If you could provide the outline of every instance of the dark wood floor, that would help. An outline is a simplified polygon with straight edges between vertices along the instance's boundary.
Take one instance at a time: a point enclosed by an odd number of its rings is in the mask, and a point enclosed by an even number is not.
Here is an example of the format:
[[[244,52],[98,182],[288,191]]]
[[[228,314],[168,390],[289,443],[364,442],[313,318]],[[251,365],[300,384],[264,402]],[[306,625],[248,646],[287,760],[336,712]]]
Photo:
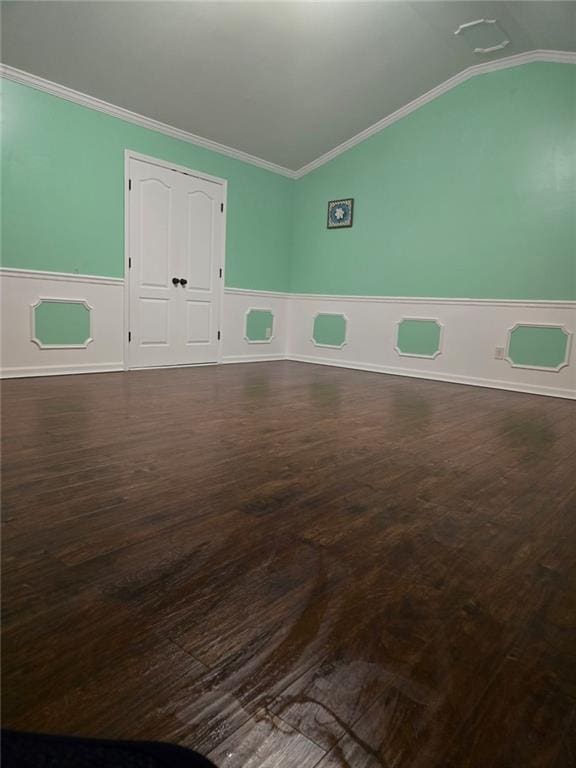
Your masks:
[[[3,384],[4,614],[4,724],[14,728],[109,737],[169,740],[200,749],[223,768],[375,768],[568,768],[576,764],[576,405],[563,400],[301,364],[282,363],[15,380]]]

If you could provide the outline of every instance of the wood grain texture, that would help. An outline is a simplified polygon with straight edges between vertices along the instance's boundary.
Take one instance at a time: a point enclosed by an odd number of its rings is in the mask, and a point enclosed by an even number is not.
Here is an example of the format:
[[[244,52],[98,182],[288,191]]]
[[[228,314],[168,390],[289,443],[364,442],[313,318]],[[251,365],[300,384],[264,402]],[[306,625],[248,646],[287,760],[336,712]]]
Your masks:
[[[101,737],[159,739],[195,747],[224,767],[481,768],[576,768],[576,408],[570,401],[292,363],[259,364],[6,381],[3,386],[3,724],[15,728]]]

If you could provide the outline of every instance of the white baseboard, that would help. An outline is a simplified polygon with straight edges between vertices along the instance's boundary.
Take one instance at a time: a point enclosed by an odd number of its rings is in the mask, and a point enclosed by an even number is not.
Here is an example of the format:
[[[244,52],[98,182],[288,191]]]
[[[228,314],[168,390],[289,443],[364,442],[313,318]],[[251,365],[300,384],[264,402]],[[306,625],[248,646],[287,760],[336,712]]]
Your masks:
[[[229,356],[222,359],[222,364],[234,364],[288,361],[398,376],[503,390],[507,391],[576,400],[576,393],[566,389],[512,383],[503,381],[452,375],[439,375],[424,371],[410,370],[379,365],[295,355],[288,356],[280,355],[267,355],[265,356]],[[4,368],[0,376],[5,379],[118,372],[124,372],[123,363],[111,364],[76,366],[47,366],[36,368]]]
[[[322,365],[399,376],[488,388],[497,389],[520,393],[524,393],[563,398],[576,400],[576,393],[572,391],[555,387],[536,386],[527,384],[513,384],[509,382],[456,375],[436,374],[426,371],[412,370],[379,365],[329,359],[322,359],[310,356],[290,355],[287,359],[292,361],[318,365]]]
[[[3,367],[0,378],[23,378],[82,374],[99,373],[120,372],[124,370],[123,362],[117,363],[106,363],[95,365],[60,365],[35,367]]]
[[[281,361],[287,359],[284,354],[274,354],[270,355],[240,355],[224,356],[221,362],[225,364],[252,363],[263,362]]]

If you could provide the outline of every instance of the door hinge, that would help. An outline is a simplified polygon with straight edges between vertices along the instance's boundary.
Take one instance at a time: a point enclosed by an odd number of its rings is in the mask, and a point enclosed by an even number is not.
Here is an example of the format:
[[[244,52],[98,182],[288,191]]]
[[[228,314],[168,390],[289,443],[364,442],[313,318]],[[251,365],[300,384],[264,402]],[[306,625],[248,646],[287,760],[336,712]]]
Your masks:
[[[221,340],[221,331],[218,331],[217,334],[217,339],[220,340]]]
[[[221,208],[221,212],[225,211],[224,210],[224,205],[222,202],[220,208]]]
[[[129,179],[129,191],[131,191],[132,187],[132,181],[133,180]]]
[[[221,267],[219,270],[219,276],[221,279],[223,275],[223,271]]]
[[[132,266],[132,260],[130,256],[129,258],[129,262],[128,266],[130,270]]]
[[[131,342],[131,337],[132,335],[130,330],[128,333],[128,341]]]

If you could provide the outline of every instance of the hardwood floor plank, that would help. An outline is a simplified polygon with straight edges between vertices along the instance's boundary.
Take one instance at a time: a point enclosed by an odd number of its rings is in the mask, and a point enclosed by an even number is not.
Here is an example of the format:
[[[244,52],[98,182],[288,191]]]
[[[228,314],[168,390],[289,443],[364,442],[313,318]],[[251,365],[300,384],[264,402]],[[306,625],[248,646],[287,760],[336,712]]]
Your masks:
[[[11,727],[105,737],[166,739],[207,752],[222,766],[333,766],[409,768],[575,768],[573,732],[576,701],[576,409],[571,401],[293,363],[263,364],[5,381],[2,408],[4,724]]]
[[[322,749],[291,728],[281,720],[264,712],[259,712],[210,753],[209,757],[221,768],[291,768],[295,766],[302,768],[313,768],[324,754]]]

